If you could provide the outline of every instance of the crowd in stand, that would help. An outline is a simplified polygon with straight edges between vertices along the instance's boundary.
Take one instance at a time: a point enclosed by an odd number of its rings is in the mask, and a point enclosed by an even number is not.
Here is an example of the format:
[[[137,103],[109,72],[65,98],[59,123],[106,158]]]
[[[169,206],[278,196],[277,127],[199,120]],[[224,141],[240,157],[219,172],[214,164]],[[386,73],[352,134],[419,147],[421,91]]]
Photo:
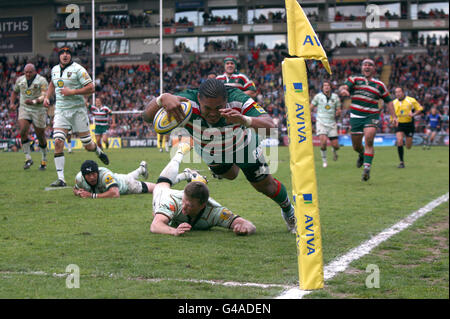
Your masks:
[[[135,14],[127,12],[112,14],[96,13],[96,29],[122,29],[136,27],[152,27],[150,15],[145,13]],[[276,11],[258,15],[260,16],[252,18],[252,23],[256,24],[279,23],[286,23],[286,15],[284,11]],[[213,15],[205,11],[202,15],[204,25],[247,23],[247,21],[240,21],[235,19],[231,16],[221,16]],[[417,19],[444,19],[449,17],[443,9],[432,9],[427,12],[420,10],[417,14]],[[346,15],[337,10],[333,20],[337,22],[346,21],[365,21],[366,15],[360,16],[356,16],[352,14]],[[193,22],[189,21],[187,17],[182,17],[176,21],[172,18],[165,18],[163,22],[163,26],[194,26]],[[91,29],[92,22],[90,13],[80,13],[80,29],[83,30]],[[55,30],[67,30],[66,21],[67,15],[61,13],[54,21],[53,25]],[[388,9],[380,19],[387,20],[406,19],[407,15],[404,11],[400,14],[392,13]],[[324,21],[325,17],[320,15],[314,11],[307,13],[308,19],[312,22]]]
[[[137,15],[130,13],[119,14],[109,15],[96,13],[95,18],[95,25],[96,29],[119,29],[143,27],[151,27],[152,25],[150,22],[150,16],[144,13]],[[80,24],[79,29],[82,30],[90,30],[92,25],[92,19],[90,14],[84,13],[80,13],[79,20]],[[54,21],[54,29],[59,31],[68,29],[66,23],[67,15],[58,15]]]
[[[385,62],[393,66],[389,83],[389,90],[393,93],[394,86],[403,86],[407,94],[416,98],[425,108],[424,114],[418,117],[416,123],[418,132],[424,132],[424,116],[435,105],[445,120],[443,130],[448,132],[448,89],[449,85],[448,72],[448,46],[431,46],[427,46],[428,53],[421,55],[391,56],[389,61],[383,61],[382,57],[375,59],[379,74]],[[108,106],[114,111],[125,111],[142,110],[146,102],[159,95],[159,61],[153,60],[146,65],[112,66],[97,70],[96,85],[96,95],[102,98],[104,104]],[[254,48],[245,56],[240,56],[240,71],[246,74],[254,81],[258,91],[256,99],[278,123],[282,133],[286,133],[286,109],[284,104],[281,63],[284,58],[279,52],[287,47],[281,45],[264,58],[261,58],[261,48]],[[49,79],[51,65],[47,59],[38,56],[28,61],[17,59],[10,63],[4,58],[0,58],[0,72],[1,76],[0,91],[0,139],[16,138],[17,134],[17,110],[9,109],[9,100],[16,78],[22,74],[24,65],[28,62],[35,63],[37,72]],[[164,67],[164,92],[173,92],[197,86],[211,73],[220,74],[224,72],[222,60],[201,62],[197,56],[197,60],[188,62],[165,60]],[[136,113],[113,115],[110,131],[111,136],[128,137],[128,136],[147,137],[154,136],[154,131]],[[360,60],[340,60],[335,58],[330,60],[333,74],[331,78],[334,90],[341,85],[348,76],[360,72]],[[308,61],[310,97],[311,99],[320,89],[321,82],[329,76],[319,61]],[[348,132],[349,114],[345,110],[338,122],[342,133]],[[392,132],[393,128],[389,126],[389,117],[383,112],[379,129],[380,132]],[[48,135],[51,135],[51,123],[49,123]],[[313,111],[311,120],[315,121],[315,112]]]

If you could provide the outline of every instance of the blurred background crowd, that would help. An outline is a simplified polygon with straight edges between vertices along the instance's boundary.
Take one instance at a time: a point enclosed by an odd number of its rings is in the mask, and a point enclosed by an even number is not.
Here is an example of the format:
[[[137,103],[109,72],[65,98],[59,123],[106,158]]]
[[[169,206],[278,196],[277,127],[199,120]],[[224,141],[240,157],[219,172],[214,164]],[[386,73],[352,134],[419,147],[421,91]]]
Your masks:
[[[375,59],[380,74],[384,65],[389,65],[391,69],[388,87],[393,97],[394,88],[399,86],[403,87],[407,95],[415,97],[424,108],[424,112],[415,118],[416,132],[424,132],[426,126],[425,119],[432,106],[436,106],[444,121],[440,131],[448,132],[448,120],[449,102],[448,45],[437,45],[427,41],[426,54],[413,54],[396,57],[393,53],[386,62],[381,58]],[[96,95],[102,98],[103,103],[115,111],[136,111],[143,110],[147,102],[159,94],[159,60],[154,59],[143,65],[100,66],[96,72]],[[255,83],[258,94],[256,99],[275,120],[282,134],[286,134],[286,109],[284,104],[281,63],[284,58],[282,52],[286,49],[283,44],[272,50],[267,50],[260,46],[254,48],[245,55],[239,55],[239,71],[246,74]],[[30,60],[18,59],[9,63],[5,57],[0,57],[0,139],[10,139],[18,137],[17,116],[18,110],[10,107],[10,96],[17,77],[23,74],[24,65],[29,62],[34,63],[38,73],[50,80],[50,70],[56,60],[54,55],[48,58],[37,56]],[[194,61],[173,60],[166,56],[164,63],[164,92],[174,92],[197,86],[211,74],[224,74],[224,65],[222,60]],[[361,60],[355,59],[350,60],[331,58],[332,77],[328,75],[320,62],[308,61],[309,79],[309,92],[311,100],[319,91],[323,79],[331,79],[335,93],[348,76],[360,72]],[[113,137],[150,137],[156,135],[151,127],[143,121],[138,113],[112,115],[109,134]],[[349,129],[349,111],[345,107],[338,121],[341,134],[347,133]],[[392,133],[395,129],[389,125],[389,117],[384,109],[381,115],[379,133]],[[74,58],[89,69],[88,55],[82,46],[75,51]],[[51,138],[51,120],[46,133]],[[315,122],[315,110],[312,110],[312,121]],[[347,106],[346,100],[340,100]]]

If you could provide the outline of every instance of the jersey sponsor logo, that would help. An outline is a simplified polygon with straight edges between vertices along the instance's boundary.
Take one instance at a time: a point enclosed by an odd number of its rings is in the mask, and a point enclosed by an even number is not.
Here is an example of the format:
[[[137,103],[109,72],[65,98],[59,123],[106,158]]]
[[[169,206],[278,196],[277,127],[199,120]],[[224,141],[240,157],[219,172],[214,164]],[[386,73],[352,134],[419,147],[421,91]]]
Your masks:
[[[58,80],[57,82],[57,86],[60,88],[64,87],[64,81],[62,80]]]
[[[30,96],[32,93],[33,92],[29,89],[28,88],[25,92],[26,95]]]
[[[220,219],[224,220],[225,221],[230,219],[233,215],[233,213],[229,210],[226,208],[224,208],[221,213],[220,215]]]
[[[105,178],[105,182],[108,186],[108,184],[114,183],[114,179],[111,175],[107,175]]]
[[[253,105],[256,110],[260,113],[264,114],[266,113],[265,110],[258,104],[256,103]]]
[[[85,80],[88,80],[89,79],[89,75],[85,72],[84,73],[83,71],[82,76]]]

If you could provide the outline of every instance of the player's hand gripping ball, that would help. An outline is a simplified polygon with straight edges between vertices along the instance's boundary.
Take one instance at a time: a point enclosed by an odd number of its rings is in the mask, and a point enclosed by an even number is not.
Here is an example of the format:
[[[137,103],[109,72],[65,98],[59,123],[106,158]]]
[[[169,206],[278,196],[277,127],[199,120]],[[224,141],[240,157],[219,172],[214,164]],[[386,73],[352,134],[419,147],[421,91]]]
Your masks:
[[[156,133],[161,134],[168,134],[174,129],[178,127],[183,127],[189,120],[192,114],[192,107],[190,101],[181,102],[182,109],[184,113],[184,117],[182,122],[178,123],[173,117],[169,118],[168,114],[164,108],[161,108],[156,114],[153,121],[153,126]]]

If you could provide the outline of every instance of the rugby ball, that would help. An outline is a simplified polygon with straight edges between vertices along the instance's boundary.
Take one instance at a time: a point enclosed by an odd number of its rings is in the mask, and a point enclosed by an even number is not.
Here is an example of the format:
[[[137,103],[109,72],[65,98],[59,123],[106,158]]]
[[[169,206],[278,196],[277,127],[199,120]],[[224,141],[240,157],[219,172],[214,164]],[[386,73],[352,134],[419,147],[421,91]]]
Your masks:
[[[178,123],[175,118],[171,117],[170,119],[164,108],[159,109],[154,118],[153,123],[153,127],[156,133],[161,134],[168,134],[174,129],[178,127],[183,127],[189,120],[192,114],[192,108],[191,104],[188,100],[187,102],[181,102],[182,109],[184,113],[184,118],[182,122]]]

